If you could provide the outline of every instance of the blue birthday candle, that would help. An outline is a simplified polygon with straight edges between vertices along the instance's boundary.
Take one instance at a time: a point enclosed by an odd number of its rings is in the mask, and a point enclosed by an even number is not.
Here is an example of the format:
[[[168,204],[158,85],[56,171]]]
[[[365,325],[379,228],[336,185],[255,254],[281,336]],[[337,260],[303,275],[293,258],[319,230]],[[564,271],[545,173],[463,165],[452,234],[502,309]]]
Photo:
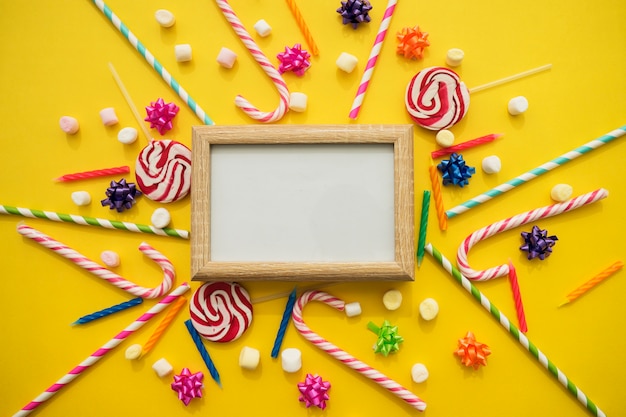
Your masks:
[[[296,289],[295,287],[291,293],[290,293],[277,334],[271,354],[271,358],[277,358],[279,353],[280,348],[289,322],[290,317],[292,313],[296,299]]]
[[[211,376],[218,385],[222,387],[219,374],[209,354],[204,345],[200,335],[194,327],[190,319],[185,321],[185,325],[195,344],[200,354],[208,369]]]
[[[141,304],[144,298],[138,297],[122,303],[121,303],[99,311],[93,313],[82,317],[75,321],[72,325],[84,324],[101,318],[112,314],[129,308]]]

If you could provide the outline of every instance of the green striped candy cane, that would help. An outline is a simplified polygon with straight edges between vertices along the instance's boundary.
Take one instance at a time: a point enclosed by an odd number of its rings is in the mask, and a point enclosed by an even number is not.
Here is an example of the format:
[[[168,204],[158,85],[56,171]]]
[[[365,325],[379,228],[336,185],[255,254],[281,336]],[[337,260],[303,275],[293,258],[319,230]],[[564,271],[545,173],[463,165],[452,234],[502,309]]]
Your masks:
[[[177,81],[172,76],[152,54],[138,39],[113,11],[101,0],[91,0],[96,6],[113,25],[143,57],[163,79],[179,96],[205,125],[214,125],[213,121],[206,113]]]
[[[536,347],[513,323],[494,305],[455,267],[438,250],[428,243],[425,248],[426,252],[430,254],[434,259],[442,265],[444,269],[490,313],[524,348],[528,350],[535,359],[542,365],[572,394],[595,416],[602,417],[606,417],[603,411],[598,408],[557,366],[549,360],[545,354]]]
[[[565,164],[610,142],[626,134],[626,125],[625,125],[585,144],[558,157],[489,190],[471,199],[466,201],[451,209],[446,211],[447,218],[451,218],[457,216],[518,186],[530,181],[543,174]]]

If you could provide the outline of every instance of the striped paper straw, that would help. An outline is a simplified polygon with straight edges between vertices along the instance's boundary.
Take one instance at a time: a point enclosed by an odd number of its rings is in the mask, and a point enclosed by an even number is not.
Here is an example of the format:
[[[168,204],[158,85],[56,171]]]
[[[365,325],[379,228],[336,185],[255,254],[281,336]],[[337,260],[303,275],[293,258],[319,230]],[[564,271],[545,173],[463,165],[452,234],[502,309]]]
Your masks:
[[[175,275],[175,271],[171,262],[159,252],[145,242],[139,246],[139,250],[158,264],[161,268],[164,274],[161,284],[154,288],[145,288],[133,283],[105,268],[76,251],[33,228],[24,224],[20,224],[17,228],[18,233],[33,240],[41,245],[70,260],[80,267],[105,280],[117,287],[139,297],[151,299],[159,297],[165,294],[171,288]]]
[[[360,111],[365,95],[367,89],[369,85],[377,60],[380,54],[387,31],[390,25],[391,19],[396,7],[397,0],[389,0],[386,8],[376,37],[372,48],[359,86],[349,114],[350,119],[356,120]]]
[[[140,328],[147,322],[164,309],[189,289],[188,283],[184,283],[162,299],[156,304],[108,342],[106,343],[46,390],[16,413],[13,417],[18,417],[25,416],[29,414],[40,405],[66,386],[105,355]]]
[[[277,89],[280,97],[279,105],[274,111],[268,112],[263,112],[253,106],[250,102],[240,95],[235,98],[235,105],[250,117],[259,121],[268,123],[276,121],[281,119],[288,109],[289,105],[290,95],[286,84],[281,75],[261,50],[245,28],[242,23],[226,0],[215,0],[218,6],[229,23],[242,42],[272,81]]]
[[[302,336],[308,340],[313,344],[344,364],[358,372],[362,375],[374,381],[397,396],[416,409],[423,412],[426,408],[426,403],[414,394],[396,382],[380,372],[372,368],[338,347],[323,338],[311,330],[304,321],[302,316],[304,306],[311,301],[320,301],[339,311],[343,311],[345,306],[345,302],[325,292],[319,291],[308,291],[299,297],[294,307],[292,315],[295,326]]]
[[[133,232],[175,237],[189,239],[189,231],[177,229],[166,228],[160,229],[153,226],[91,217],[33,209],[4,205],[0,205],[0,214],[15,215],[31,218],[37,218],[60,222],[74,223],[79,225],[96,226],[111,229],[125,230]]]
[[[286,0],[289,7],[294,17],[299,28],[302,33],[313,56],[319,55],[319,50],[311,34],[307,24],[298,7],[295,0]]]
[[[518,329],[497,307],[490,302],[486,296],[482,293],[456,268],[435,248],[430,243],[426,245],[426,251],[467,291],[525,348],[543,366],[572,394],[595,416],[605,417],[604,413],[553,363],[549,360],[547,356],[522,333]]]
[[[205,125],[214,125],[213,121],[178,82],[172,76],[152,54],[138,39],[113,11],[101,0],[91,0],[96,6],[113,25],[143,57],[150,65],[162,78],[179,96]]]
[[[468,253],[475,244],[492,236],[519,226],[527,224],[536,220],[555,216],[567,212],[572,211],[583,206],[596,202],[608,196],[608,191],[604,189],[598,189],[594,191],[564,202],[531,210],[491,224],[480,229],[474,232],[465,239],[459,247],[457,254],[457,263],[460,270],[468,279],[480,281],[484,281],[503,276],[509,273],[509,264],[504,264],[480,271],[475,270],[470,267],[468,260]]]
[[[461,214],[514,188],[532,180],[539,176],[598,148],[626,134],[626,125],[625,125],[585,144],[556,158],[520,175],[481,194],[451,209],[446,212],[448,218],[452,218]]]

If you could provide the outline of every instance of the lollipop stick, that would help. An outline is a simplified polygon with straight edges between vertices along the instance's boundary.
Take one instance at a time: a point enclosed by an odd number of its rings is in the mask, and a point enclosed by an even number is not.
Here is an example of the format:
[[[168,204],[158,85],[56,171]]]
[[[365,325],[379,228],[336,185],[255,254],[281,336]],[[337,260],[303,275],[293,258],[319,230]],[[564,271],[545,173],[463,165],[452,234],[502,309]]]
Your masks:
[[[544,71],[551,69],[552,64],[548,64],[529,70],[497,80],[469,89],[469,94],[477,92],[506,83],[525,77]]]
[[[149,141],[152,139],[150,134],[147,128],[144,123],[144,121],[139,114],[137,109],[122,81],[114,67],[112,63],[109,62],[108,65],[113,77],[116,82],[132,113],[143,132],[147,140]]]

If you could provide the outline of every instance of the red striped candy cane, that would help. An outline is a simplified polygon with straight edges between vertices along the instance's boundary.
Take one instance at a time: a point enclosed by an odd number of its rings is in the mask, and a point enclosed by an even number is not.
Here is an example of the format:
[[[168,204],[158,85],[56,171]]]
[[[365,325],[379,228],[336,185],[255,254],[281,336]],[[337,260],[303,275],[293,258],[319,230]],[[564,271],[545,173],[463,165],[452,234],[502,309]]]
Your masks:
[[[608,191],[605,189],[598,189],[594,191],[577,197],[565,202],[531,210],[503,220],[491,224],[476,231],[467,237],[460,246],[457,253],[457,262],[459,269],[464,276],[471,280],[482,281],[488,280],[509,274],[509,268],[508,264],[504,264],[480,271],[472,269],[469,265],[468,260],[468,252],[475,244],[498,233],[532,222],[536,220],[551,217],[563,213],[568,212],[608,197]]]
[[[309,329],[302,317],[302,312],[305,305],[311,301],[320,301],[340,311],[344,310],[345,302],[323,291],[308,291],[301,295],[295,304],[292,315],[295,326],[302,335],[313,344],[344,364],[377,383],[405,401],[413,407],[420,411],[424,411],[426,407],[426,403],[414,394],[393,380],[362,362],[323,338]]]
[[[129,281],[89,259],[83,255],[37,230],[21,223],[17,228],[18,233],[35,241],[43,246],[72,261],[82,268],[120,288],[136,296],[149,299],[160,297],[170,290],[175,276],[175,271],[171,262],[163,255],[148,244],[144,242],[139,246],[139,250],[159,265],[164,273],[163,282],[157,287],[152,289],[139,286]]]
[[[70,371],[64,376],[16,413],[14,417],[19,417],[28,415],[36,408],[55,394],[71,382],[105,355],[140,328],[147,322],[186,292],[189,288],[188,284],[184,283],[161,300],[154,306],[142,315],[112,339],[97,350]]]
[[[286,112],[288,108],[290,95],[286,84],[281,75],[260,49],[243,25],[229,4],[226,0],[215,0],[218,6],[238,36],[265,72],[273,82],[279,92],[280,100],[278,108],[271,112],[263,112],[253,106],[250,102],[240,95],[235,98],[235,104],[253,119],[268,123],[280,120]]]

